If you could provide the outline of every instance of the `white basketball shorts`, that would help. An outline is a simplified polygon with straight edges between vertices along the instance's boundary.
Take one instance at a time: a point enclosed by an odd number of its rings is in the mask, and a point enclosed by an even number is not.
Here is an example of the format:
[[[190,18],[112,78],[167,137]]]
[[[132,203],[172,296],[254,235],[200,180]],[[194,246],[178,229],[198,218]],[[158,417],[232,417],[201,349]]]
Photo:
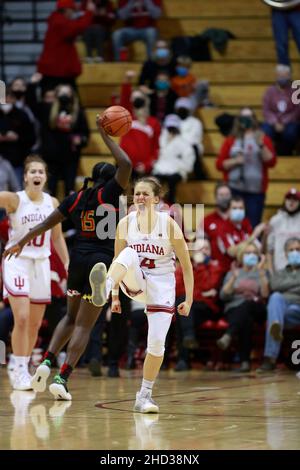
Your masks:
[[[49,258],[37,259],[14,257],[3,259],[2,267],[3,285],[3,297],[6,298],[9,296],[16,297],[29,297],[31,303],[42,304],[46,304],[51,302],[51,275]]]

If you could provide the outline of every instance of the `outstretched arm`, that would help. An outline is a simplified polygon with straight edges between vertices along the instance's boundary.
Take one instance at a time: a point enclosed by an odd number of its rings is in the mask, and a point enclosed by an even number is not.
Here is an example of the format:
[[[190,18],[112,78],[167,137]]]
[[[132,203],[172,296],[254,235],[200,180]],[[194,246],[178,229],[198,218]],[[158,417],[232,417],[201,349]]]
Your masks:
[[[182,269],[186,295],[185,302],[182,302],[178,307],[178,313],[181,315],[188,316],[193,302],[194,281],[193,270],[191,262],[187,245],[184,239],[183,233],[176,222],[170,217],[170,240],[173,247],[176,255],[181,265]]]
[[[56,208],[44,221],[36,226],[31,230],[16,244],[6,250],[3,255],[5,257],[9,255],[9,259],[12,255],[19,256],[24,246],[30,241],[37,236],[51,229],[56,225],[60,223],[65,218],[63,214]]]
[[[101,136],[103,140],[109,149],[116,160],[118,168],[116,173],[115,178],[119,185],[125,190],[128,185],[132,170],[132,164],[126,152],[120,148],[120,146],[109,137],[104,130],[101,124],[101,117],[97,114],[96,122]]]

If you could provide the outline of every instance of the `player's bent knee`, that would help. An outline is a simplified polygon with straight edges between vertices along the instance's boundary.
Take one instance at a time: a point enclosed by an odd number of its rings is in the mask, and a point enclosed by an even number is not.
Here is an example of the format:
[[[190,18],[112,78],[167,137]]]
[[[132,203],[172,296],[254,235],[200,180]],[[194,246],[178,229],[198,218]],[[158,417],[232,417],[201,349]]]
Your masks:
[[[150,354],[154,356],[160,357],[164,355],[165,348],[164,343],[165,342],[158,339],[156,340],[148,340],[147,351]]]

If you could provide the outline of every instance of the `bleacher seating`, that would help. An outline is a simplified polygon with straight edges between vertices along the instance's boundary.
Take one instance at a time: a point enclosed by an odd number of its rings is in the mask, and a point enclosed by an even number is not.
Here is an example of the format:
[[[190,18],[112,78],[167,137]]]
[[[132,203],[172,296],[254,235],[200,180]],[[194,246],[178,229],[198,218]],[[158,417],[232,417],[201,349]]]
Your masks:
[[[211,98],[216,107],[202,109],[198,112],[205,128],[204,141],[205,150],[204,164],[209,180],[202,182],[192,181],[179,185],[177,193],[178,202],[185,203],[204,202],[206,211],[211,210],[214,200],[213,192],[215,181],[220,180],[222,176],[215,168],[215,157],[223,140],[214,122],[216,115],[225,112],[236,113],[241,106],[249,105],[254,108],[261,120],[261,100],[266,86],[274,81],[275,51],[268,8],[259,0],[254,0],[241,6],[240,0],[227,0],[220,12],[220,1],[214,0],[209,2],[189,0],[182,2],[178,0],[164,0],[164,15],[159,21],[160,34],[164,39],[183,34],[191,35],[200,33],[206,29],[212,27],[227,29],[237,37],[229,41],[226,53],[222,56],[212,48],[212,61],[193,63],[193,73],[200,78],[209,79],[211,86]],[[87,115],[92,130],[90,142],[81,160],[80,173],[87,174],[97,160],[113,161],[105,147],[97,136],[95,125],[95,115],[111,104],[111,94],[118,94],[126,69],[135,70],[138,74],[146,54],[143,43],[136,43],[130,51],[132,61],[127,63],[108,63],[84,65],[83,73],[79,80],[79,88],[82,101],[87,108]],[[300,185],[300,171],[297,157],[288,156],[279,158],[277,166],[270,171],[270,181],[264,214],[264,218],[269,218],[281,204],[284,193],[289,187]],[[293,70],[296,77],[300,72],[299,58],[293,41],[291,47],[291,56],[293,60]],[[79,40],[78,49],[81,55],[83,54],[83,45]]]

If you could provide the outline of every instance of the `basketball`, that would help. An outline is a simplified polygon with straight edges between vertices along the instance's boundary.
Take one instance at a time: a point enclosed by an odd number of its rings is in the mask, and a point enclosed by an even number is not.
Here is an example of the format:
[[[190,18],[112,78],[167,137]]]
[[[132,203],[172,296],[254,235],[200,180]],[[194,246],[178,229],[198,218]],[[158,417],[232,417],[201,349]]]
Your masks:
[[[121,106],[111,106],[105,110],[102,116],[102,126],[107,134],[111,136],[122,136],[126,134],[130,130],[132,122],[131,115],[128,110]]]

